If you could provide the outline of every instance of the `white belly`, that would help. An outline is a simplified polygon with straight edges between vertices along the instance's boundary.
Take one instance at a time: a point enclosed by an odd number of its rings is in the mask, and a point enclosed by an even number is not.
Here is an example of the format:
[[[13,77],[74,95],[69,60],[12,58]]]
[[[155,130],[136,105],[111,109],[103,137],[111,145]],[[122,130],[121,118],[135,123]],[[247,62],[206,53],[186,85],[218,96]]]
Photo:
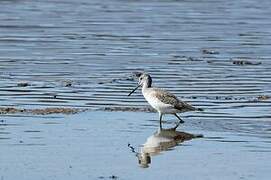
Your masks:
[[[147,94],[145,95],[143,94],[148,103],[155,109],[159,112],[163,114],[174,114],[180,112],[171,105],[169,104],[166,104],[162,102],[157,98],[154,96],[149,95]]]

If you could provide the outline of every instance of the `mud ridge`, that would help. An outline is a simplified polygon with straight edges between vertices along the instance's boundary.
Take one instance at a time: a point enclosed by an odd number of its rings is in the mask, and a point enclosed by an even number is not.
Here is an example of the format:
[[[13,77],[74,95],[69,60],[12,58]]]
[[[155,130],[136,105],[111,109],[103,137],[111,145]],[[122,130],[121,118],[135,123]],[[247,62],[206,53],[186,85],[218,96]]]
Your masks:
[[[11,107],[0,107],[0,114],[12,114],[25,113],[39,115],[57,114],[73,114],[85,111],[87,109],[71,108],[60,108],[62,107],[53,108],[35,109],[23,109]]]

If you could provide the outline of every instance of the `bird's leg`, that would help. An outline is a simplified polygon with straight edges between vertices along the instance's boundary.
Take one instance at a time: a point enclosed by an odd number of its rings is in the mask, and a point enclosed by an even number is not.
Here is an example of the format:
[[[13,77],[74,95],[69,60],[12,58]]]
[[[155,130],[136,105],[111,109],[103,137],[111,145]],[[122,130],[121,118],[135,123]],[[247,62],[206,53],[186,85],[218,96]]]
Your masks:
[[[162,113],[159,113],[160,125],[160,131],[162,128]]]
[[[176,129],[179,125],[180,123],[184,123],[184,122],[177,114],[173,114],[179,119],[179,121],[173,129]]]
[[[181,122],[179,120],[174,127],[171,129],[176,130],[178,126],[179,126]]]

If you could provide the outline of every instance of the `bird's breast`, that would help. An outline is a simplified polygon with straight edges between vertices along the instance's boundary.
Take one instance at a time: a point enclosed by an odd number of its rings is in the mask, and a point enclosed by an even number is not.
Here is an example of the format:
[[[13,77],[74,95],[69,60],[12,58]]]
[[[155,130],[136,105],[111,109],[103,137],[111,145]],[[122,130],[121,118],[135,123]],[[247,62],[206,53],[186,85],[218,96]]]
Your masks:
[[[153,108],[162,113],[174,113],[173,110],[175,111],[173,107],[171,105],[167,104],[164,103],[159,100],[156,96],[151,93],[143,93],[143,95],[146,100]]]

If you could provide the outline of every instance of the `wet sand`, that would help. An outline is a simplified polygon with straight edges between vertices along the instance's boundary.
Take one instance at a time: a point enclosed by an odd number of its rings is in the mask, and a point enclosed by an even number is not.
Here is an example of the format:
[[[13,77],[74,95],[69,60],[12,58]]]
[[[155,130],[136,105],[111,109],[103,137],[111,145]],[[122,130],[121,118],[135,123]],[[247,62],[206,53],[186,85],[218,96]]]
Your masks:
[[[269,160],[271,148],[270,144],[271,120],[271,74],[270,69],[271,5],[269,0],[257,1],[245,0],[241,2],[232,0],[202,1],[168,1],[152,0],[148,1],[100,0],[59,0],[37,1],[0,1],[0,149],[0,179],[103,179],[179,179],[269,179],[271,166]],[[152,75],[154,85],[169,90],[183,100],[205,110],[203,112],[182,114],[186,123],[175,132],[157,132],[157,117],[138,91],[131,97],[126,96],[136,84],[134,73],[145,70]],[[167,116],[165,124],[167,128],[173,127],[174,117]],[[202,134],[203,138],[185,138]],[[160,148],[164,152],[157,152]]]
[[[21,116],[5,115],[1,118],[0,127],[1,162],[0,169],[1,178],[5,180],[20,178],[29,180],[33,179],[112,179],[112,177],[119,179],[174,179],[178,178],[191,179],[234,179],[269,179],[271,164],[268,158],[271,154],[270,122],[262,121],[255,122],[251,121],[227,121],[215,119],[204,121],[188,116],[184,117],[186,123],[177,129],[179,137],[170,135],[157,135],[157,130],[159,123],[154,113],[117,112],[99,112],[85,112],[73,115],[64,115]],[[146,165],[139,163],[139,157],[141,152],[149,153],[151,162]],[[164,122],[165,128],[171,128],[174,124],[174,118],[167,118],[168,122]],[[201,134],[205,137],[190,139],[189,134]],[[176,143],[168,140],[168,136],[175,137]],[[129,147],[133,147],[134,151]],[[156,132],[156,137],[153,136]]]

